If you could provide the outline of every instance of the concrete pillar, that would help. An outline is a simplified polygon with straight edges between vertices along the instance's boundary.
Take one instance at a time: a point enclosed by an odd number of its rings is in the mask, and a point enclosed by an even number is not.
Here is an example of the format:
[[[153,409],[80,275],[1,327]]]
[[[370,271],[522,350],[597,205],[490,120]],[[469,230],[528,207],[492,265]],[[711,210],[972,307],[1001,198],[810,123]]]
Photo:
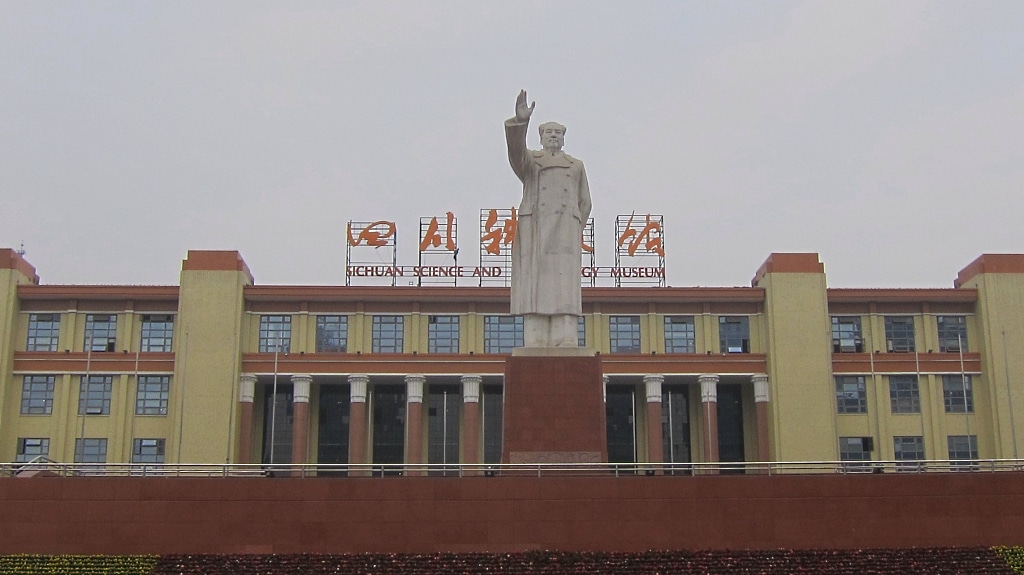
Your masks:
[[[717,374],[702,374],[697,377],[701,387],[702,413],[702,426],[704,441],[704,453],[705,461],[712,463],[719,461],[717,407],[717,385],[720,379]],[[708,469],[710,473],[717,473],[717,469],[712,467]]]
[[[423,463],[422,457],[423,445],[423,401],[425,376],[418,374],[409,374],[404,377],[407,388],[407,404],[406,455],[405,462],[410,466],[406,468],[406,475],[424,475],[424,469],[418,466]]]
[[[764,462],[771,461],[769,437],[770,439],[769,420],[769,380],[767,374],[753,374],[751,378],[754,388],[756,412],[757,438],[757,457],[758,461]]]
[[[353,465],[360,465],[368,463],[367,458],[367,408],[366,403],[369,378],[367,374],[351,374],[347,377],[350,387],[349,463]],[[358,475],[369,474],[362,471],[354,472],[350,471],[349,475]]]
[[[480,387],[482,379],[480,375],[462,375],[461,380],[463,391],[463,409],[464,415],[462,429],[462,463],[469,465],[475,465],[480,463],[481,414],[480,407]],[[466,474],[479,475],[479,470],[473,469]]]
[[[293,387],[293,415],[292,434],[293,438],[291,456],[291,463],[296,464],[307,464],[309,435],[309,407],[310,387],[312,380],[312,376],[307,374],[295,374],[290,377]],[[302,471],[296,471],[296,475],[302,475]]]
[[[642,378],[645,386],[646,406],[648,462],[659,463],[664,462],[663,445],[662,410],[662,385],[664,381],[664,375],[658,374],[647,374]]]
[[[236,458],[237,463],[247,464],[252,462],[252,444],[254,432],[253,427],[254,397],[255,385],[257,377],[253,374],[241,374],[239,385],[239,407],[240,415],[239,438],[239,448]]]

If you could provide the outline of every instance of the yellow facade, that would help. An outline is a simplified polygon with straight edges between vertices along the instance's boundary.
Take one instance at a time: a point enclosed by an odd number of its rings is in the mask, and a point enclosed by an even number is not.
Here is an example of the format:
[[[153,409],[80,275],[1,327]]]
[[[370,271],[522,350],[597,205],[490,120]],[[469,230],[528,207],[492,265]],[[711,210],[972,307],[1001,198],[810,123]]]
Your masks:
[[[348,461],[362,451],[367,463],[396,457],[425,462],[483,462],[494,450],[507,350],[496,352],[490,316],[508,316],[507,290],[502,288],[258,286],[236,252],[191,252],[183,264],[179,286],[41,286],[29,264],[9,249],[0,253],[0,349],[0,461],[27,460],[46,439],[45,457],[71,463],[79,440],[104,440],[106,463],[145,461],[208,463],[267,461],[267,445],[280,446],[274,458],[305,463]],[[710,462],[709,441],[718,448],[720,461],[835,461],[851,457],[850,445],[862,445],[865,460],[962,459],[950,447],[965,440],[971,458],[1018,458],[1024,437],[1024,358],[1017,351],[1024,342],[1024,256],[984,256],[963,270],[956,288],[861,290],[830,289],[816,254],[772,254],[748,288],[584,288],[584,344],[600,353],[610,396],[609,425],[615,424],[617,457],[638,463],[664,461],[679,463]],[[374,353],[374,316],[402,316],[401,353]],[[458,354],[430,354],[434,316],[457,316]],[[142,344],[153,316],[173,317],[172,351],[145,351]],[[88,317],[115,316],[112,349],[89,351]],[[345,317],[345,350],[324,351],[317,317]],[[109,392],[97,387],[106,413],[80,413],[82,378],[109,378]],[[288,345],[268,346],[260,321],[269,316],[287,318]],[[165,407],[158,413],[147,407],[139,391],[139,379],[164,377],[169,384],[150,399]],[[28,349],[49,316],[57,318],[48,349]],[[419,426],[396,431],[381,421],[406,422],[414,402],[423,406]],[[350,429],[349,413],[362,401],[368,415],[364,429]],[[946,325],[958,325],[967,347],[951,352]],[[850,350],[838,343],[836,321],[856,330]],[[467,404],[479,402],[480,429],[466,429]],[[308,449],[292,457],[291,446],[299,436],[308,438]],[[714,405],[718,428],[707,425],[705,400]],[[480,440],[478,453],[465,452],[469,433]],[[745,337],[725,342],[738,324],[746,325]],[[423,376],[422,399],[416,395],[415,376]],[[353,383],[366,376],[365,398]],[[159,442],[159,454],[149,448],[138,441]],[[270,403],[275,380],[281,396]]]

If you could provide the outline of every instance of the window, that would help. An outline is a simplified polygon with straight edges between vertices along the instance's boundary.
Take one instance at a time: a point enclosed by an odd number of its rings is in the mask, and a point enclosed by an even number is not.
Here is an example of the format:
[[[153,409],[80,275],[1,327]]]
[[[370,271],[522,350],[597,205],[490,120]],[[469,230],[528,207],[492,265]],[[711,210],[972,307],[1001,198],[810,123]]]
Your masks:
[[[165,439],[161,438],[157,439],[137,439],[133,439],[132,463],[164,463],[165,447]]]
[[[861,328],[861,318],[858,316],[831,316],[832,329],[833,349],[833,353],[859,353],[863,352],[863,344]]]
[[[172,315],[142,315],[141,342],[141,352],[171,352],[172,350],[174,319]]]
[[[899,414],[920,413],[920,400],[918,382],[917,377],[912,375],[894,375],[889,377],[891,409],[892,413]]]
[[[459,353],[459,316],[451,315],[433,315],[428,317],[428,353]]]
[[[54,375],[28,375],[23,377],[23,384],[21,404],[21,415],[48,415],[52,413],[55,379]]]
[[[170,376],[139,376],[138,381],[135,414],[140,415],[167,415]]]
[[[48,456],[49,438],[19,438],[17,441],[17,449],[15,462],[22,463],[28,462],[38,457],[44,457]]]
[[[372,321],[372,353],[403,353],[404,329],[404,316],[378,316],[374,315]]]
[[[925,454],[923,437],[919,436],[894,436],[894,458],[896,461],[907,462],[925,460]],[[914,468],[915,464],[898,463],[896,468],[905,470]]]
[[[719,320],[720,353],[749,353],[749,318],[745,316],[721,316]]]
[[[943,375],[942,379],[945,413],[973,413],[974,409],[971,376],[967,375]]]
[[[610,316],[609,320],[610,350],[611,353],[640,353],[640,316]]]
[[[74,463],[105,463],[107,450],[107,438],[77,438],[75,444]]]
[[[88,314],[86,317],[84,339],[85,337],[85,351],[112,352],[116,350],[116,337],[117,319],[115,315],[108,315]]]
[[[967,329],[965,316],[937,316],[939,347],[939,352],[959,352],[968,350]]]
[[[869,461],[871,457],[870,453],[873,449],[873,438],[869,437],[840,437],[839,441],[840,461]]]
[[[886,340],[886,348],[888,352],[915,352],[914,317],[886,316],[884,320]]]
[[[58,351],[58,346],[60,323],[60,314],[29,314],[28,336],[26,347],[26,351]]]
[[[976,435],[951,435],[947,436],[948,456],[950,460],[972,461],[978,459],[978,447]],[[953,465],[964,465],[964,463],[956,463]]]
[[[695,329],[694,318],[691,316],[666,316],[664,319],[664,326],[665,348],[666,353],[695,353]]]
[[[81,380],[78,415],[109,415],[112,389],[112,382],[113,376],[107,375],[94,375],[86,376],[82,375]]]
[[[578,347],[586,347],[585,319],[582,315],[578,317],[577,325]]]
[[[494,464],[501,463],[502,449],[503,419],[503,388],[499,385],[481,385],[481,391],[483,426],[483,462],[487,464]]]
[[[867,413],[867,404],[865,380],[864,376],[835,376],[837,403],[837,413],[844,414],[860,414]]]
[[[347,335],[348,329],[347,316],[335,315],[322,315],[317,317],[316,348],[316,352],[323,353],[347,352]]]
[[[259,345],[259,352],[271,352],[288,353],[290,349],[291,325],[291,316],[287,315],[261,315],[260,320]]]
[[[524,346],[524,335],[523,318],[519,316],[484,316],[484,353],[511,353],[512,348]]]

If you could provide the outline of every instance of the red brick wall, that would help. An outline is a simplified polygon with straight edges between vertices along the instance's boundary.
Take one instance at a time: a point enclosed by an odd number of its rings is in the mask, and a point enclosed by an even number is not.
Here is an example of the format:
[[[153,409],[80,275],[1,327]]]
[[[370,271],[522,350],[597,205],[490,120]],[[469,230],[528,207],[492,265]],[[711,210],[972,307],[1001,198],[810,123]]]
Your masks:
[[[944,546],[1009,544],[1024,545],[1024,474],[1006,472],[914,475],[691,477],[581,477],[368,478],[302,479],[280,478],[45,478],[0,480],[0,553],[122,553],[507,551],[536,548],[566,550],[614,550]]]

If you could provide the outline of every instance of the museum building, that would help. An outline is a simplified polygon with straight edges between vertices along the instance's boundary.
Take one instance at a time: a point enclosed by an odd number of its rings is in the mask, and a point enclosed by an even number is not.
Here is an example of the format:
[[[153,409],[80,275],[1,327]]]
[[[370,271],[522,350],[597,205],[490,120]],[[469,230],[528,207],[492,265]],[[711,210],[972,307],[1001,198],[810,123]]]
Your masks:
[[[508,357],[523,341],[522,318],[509,315],[509,290],[503,287],[258,285],[238,251],[188,251],[177,286],[41,284],[33,266],[14,250],[0,251],[0,462],[25,462],[41,456],[54,461],[87,463],[446,464],[488,464],[502,461],[504,373]],[[583,316],[578,323],[579,346],[597,350],[603,375],[608,460],[623,463],[696,463],[790,461],[914,461],[1018,458],[1024,428],[1024,255],[984,254],[962,269],[950,289],[830,289],[817,253],[775,253],[754,274],[750,287],[583,287]],[[534,381],[530,385],[557,386],[559,381]]]

